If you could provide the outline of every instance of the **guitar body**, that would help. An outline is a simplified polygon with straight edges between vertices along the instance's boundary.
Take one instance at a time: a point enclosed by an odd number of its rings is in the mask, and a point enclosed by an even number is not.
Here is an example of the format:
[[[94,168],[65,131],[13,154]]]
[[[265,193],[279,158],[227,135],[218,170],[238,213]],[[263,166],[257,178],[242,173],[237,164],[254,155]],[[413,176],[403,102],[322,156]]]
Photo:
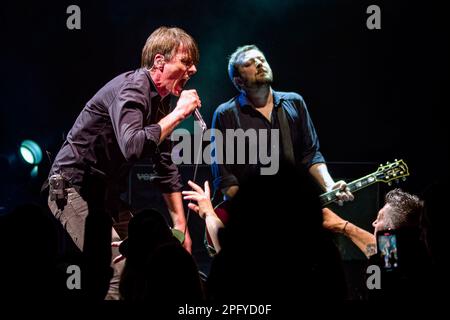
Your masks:
[[[353,193],[358,191],[375,183],[382,182],[390,184],[394,181],[399,182],[400,179],[405,180],[409,173],[406,163],[402,160],[396,160],[392,163],[388,163],[383,166],[381,164],[377,171],[347,184],[347,188]],[[214,210],[217,216],[223,223],[226,227],[229,219],[229,201],[224,201],[217,205]],[[336,197],[337,190],[322,193],[319,197],[322,207],[323,207],[337,200],[337,195]],[[216,254],[213,244],[207,229],[205,229],[204,243],[210,256],[212,256]]]

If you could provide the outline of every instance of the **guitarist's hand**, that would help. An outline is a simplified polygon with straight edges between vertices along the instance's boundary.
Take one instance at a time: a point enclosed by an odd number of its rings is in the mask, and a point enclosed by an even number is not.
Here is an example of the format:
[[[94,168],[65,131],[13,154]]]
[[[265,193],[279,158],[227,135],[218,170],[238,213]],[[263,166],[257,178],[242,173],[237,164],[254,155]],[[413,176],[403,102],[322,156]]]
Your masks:
[[[192,181],[188,181],[188,184],[192,187],[193,191],[182,191],[184,201],[185,200],[189,200],[196,201],[198,204],[190,203],[188,205],[189,208],[199,214],[201,218],[205,219],[206,215],[211,214],[215,214],[210,197],[210,190],[209,186],[208,181],[205,181],[204,190],[199,186]]]
[[[353,201],[354,197],[347,186],[346,182],[342,180],[340,180],[333,185],[331,190],[336,190],[336,196],[338,199],[337,203],[341,206],[342,206],[344,201]]]

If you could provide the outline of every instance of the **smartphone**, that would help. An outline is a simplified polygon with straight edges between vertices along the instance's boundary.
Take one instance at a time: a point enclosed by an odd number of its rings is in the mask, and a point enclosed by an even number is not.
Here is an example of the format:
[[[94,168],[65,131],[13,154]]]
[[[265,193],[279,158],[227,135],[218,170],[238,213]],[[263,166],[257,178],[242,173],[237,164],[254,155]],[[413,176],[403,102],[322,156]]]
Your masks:
[[[393,271],[398,269],[400,265],[399,264],[398,238],[398,233],[394,230],[385,230],[377,232],[377,244],[379,259],[382,268],[386,271]]]

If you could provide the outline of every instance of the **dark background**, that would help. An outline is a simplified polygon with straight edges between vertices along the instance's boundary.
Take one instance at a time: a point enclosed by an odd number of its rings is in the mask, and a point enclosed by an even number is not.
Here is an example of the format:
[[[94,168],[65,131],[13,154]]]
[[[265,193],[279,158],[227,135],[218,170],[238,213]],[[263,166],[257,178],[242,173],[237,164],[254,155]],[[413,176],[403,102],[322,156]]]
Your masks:
[[[19,203],[37,199],[39,188],[48,171],[49,162],[44,158],[38,178],[30,180],[16,154],[22,139],[32,139],[55,155],[84,104],[108,81],[118,74],[139,67],[141,51],[146,39],[153,30],[162,25],[182,27],[197,40],[201,56],[198,72],[187,86],[197,89],[202,100],[202,113],[209,126],[214,108],[237,93],[227,77],[227,58],[238,45],[255,44],[265,53],[274,73],[274,89],[298,92],[304,97],[320,138],[322,152],[328,161],[338,164],[329,168],[336,177],[358,177],[360,173],[352,172],[353,163],[364,166],[363,175],[375,170],[378,164],[398,158],[407,161],[412,176],[400,186],[410,191],[419,194],[435,181],[448,177],[448,127],[444,114],[449,103],[444,97],[444,84],[448,77],[448,35],[444,9],[432,2],[400,1],[270,1],[266,0],[194,1],[126,1],[113,0],[109,1],[61,1],[54,3],[23,1],[2,3],[0,7],[1,56],[0,115],[1,192],[0,207],[3,213]],[[81,30],[68,30],[66,26],[66,9],[71,3],[81,7]],[[366,26],[366,9],[372,3],[381,7],[381,30],[368,30]],[[181,125],[192,130],[192,119]]]

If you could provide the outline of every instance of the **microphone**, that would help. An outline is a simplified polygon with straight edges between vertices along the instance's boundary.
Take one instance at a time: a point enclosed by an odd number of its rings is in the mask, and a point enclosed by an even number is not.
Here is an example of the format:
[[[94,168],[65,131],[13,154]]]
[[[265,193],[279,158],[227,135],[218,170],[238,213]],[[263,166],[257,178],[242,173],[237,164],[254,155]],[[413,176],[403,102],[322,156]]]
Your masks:
[[[203,132],[204,131],[208,128],[207,127],[206,124],[203,119],[200,113],[198,108],[196,108],[192,114],[195,120],[198,121]]]

